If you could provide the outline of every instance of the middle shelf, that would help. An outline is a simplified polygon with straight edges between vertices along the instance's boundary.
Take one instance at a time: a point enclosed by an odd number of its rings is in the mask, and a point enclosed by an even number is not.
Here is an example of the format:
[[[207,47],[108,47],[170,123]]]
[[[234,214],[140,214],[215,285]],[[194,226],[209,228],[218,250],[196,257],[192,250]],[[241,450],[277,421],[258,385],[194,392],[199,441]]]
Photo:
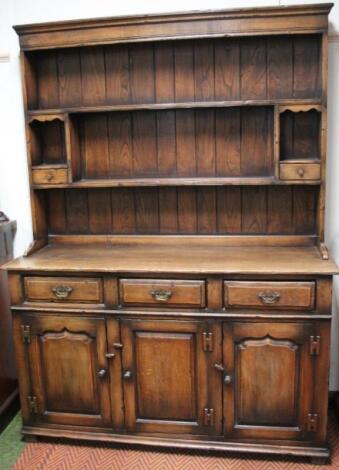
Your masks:
[[[29,117],[28,126],[33,185],[37,188],[56,186],[60,187],[190,185],[243,185],[298,184],[319,184],[321,179],[322,129],[322,107],[317,103],[298,103],[289,104],[261,105],[180,109],[158,109],[119,111],[110,112],[106,111],[71,113],[41,113]]]

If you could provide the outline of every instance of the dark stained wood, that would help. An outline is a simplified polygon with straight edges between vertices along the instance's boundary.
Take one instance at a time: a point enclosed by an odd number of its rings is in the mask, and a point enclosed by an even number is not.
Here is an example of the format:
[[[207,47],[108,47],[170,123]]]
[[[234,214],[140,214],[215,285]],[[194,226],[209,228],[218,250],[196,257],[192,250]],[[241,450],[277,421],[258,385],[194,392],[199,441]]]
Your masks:
[[[226,308],[250,308],[289,309],[300,309],[313,310],[315,301],[315,286],[314,282],[284,282],[232,281],[225,281],[224,286],[224,300]]]
[[[125,398],[126,416],[126,426],[129,431],[164,432],[182,434],[186,433],[215,435],[220,429],[221,418],[219,408],[216,401],[216,391],[220,392],[220,386],[213,378],[213,360],[217,361],[220,354],[218,325],[214,326],[212,332],[216,337],[214,350],[208,356],[203,350],[202,336],[205,331],[210,332],[209,325],[202,322],[149,321],[125,320],[121,322],[123,350],[123,375],[130,371],[130,377],[123,380]],[[207,404],[215,413],[213,421],[209,426],[204,423],[203,411]],[[212,394],[212,385],[217,387]]]
[[[270,7],[234,10],[227,10],[204,12],[193,12],[162,15],[151,15],[135,17],[121,17],[104,19],[51,23],[48,27],[44,24],[24,25],[15,26],[15,30],[19,34],[21,47],[25,50],[40,48],[71,46],[81,44],[115,43],[148,40],[187,38],[220,35],[235,35],[267,34],[267,30],[275,34],[324,32],[328,29],[328,15],[333,3],[315,5],[300,5],[285,7]]]
[[[65,424],[109,426],[111,416],[108,375],[99,377],[99,371],[107,367],[105,358],[106,346],[105,320],[99,318],[85,319],[74,317],[54,317],[41,315],[30,316],[22,323],[29,325],[34,332],[28,347],[28,351],[32,372],[32,390],[37,400],[38,422]]]
[[[339,272],[324,243],[325,186],[326,165],[328,18],[330,4],[97,19],[15,27],[20,39],[34,240],[25,256],[8,264],[24,434],[173,447],[329,457],[326,441],[328,378],[332,275]]]
[[[234,233],[251,234],[315,234],[315,221],[317,188],[300,186],[290,187],[263,187],[259,186],[243,187],[206,187],[193,188],[145,188],[137,190],[132,188],[114,189],[66,190],[66,198],[63,190],[54,190],[48,200],[49,222],[50,233],[74,233],[76,229],[82,233],[104,234],[125,233],[173,233],[230,234]],[[65,226],[64,214],[67,214]]]
[[[120,301],[123,306],[136,305],[140,305],[164,307],[168,306],[173,307],[179,307],[200,308],[205,307],[205,281],[190,281],[162,280],[120,279],[119,283]]]
[[[274,323],[260,324],[238,323],[230,324],[224,323],[224,368],[232,378],[232,382],[224,388],[224,401],[230,405],[224,416],[224,433],[240,438],[249,438],[256,436],[266,439],[278,438],[283,439],[305,439],[307,435],[307,413],[311,406],[313,381],[311,370],[311,363],[312,357],[309,352],[309,343],[313,330],[312,324]]]

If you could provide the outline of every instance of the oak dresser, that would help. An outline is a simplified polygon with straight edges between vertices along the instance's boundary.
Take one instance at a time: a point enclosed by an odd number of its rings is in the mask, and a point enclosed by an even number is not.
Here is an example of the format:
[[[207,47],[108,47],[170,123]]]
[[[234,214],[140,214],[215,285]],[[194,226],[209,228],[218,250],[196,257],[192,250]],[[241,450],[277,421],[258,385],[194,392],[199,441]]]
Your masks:
[[[24,257],[7,264],[25,437],[33,439],[39,436],[60,437],[168,447],[308,456],[320,463],[329,456],[326,437],[332,274],[339,273],[324,243],[328,21],[331,4],[125,17],[16,26],[20,41],[34,233],[34,242]]]

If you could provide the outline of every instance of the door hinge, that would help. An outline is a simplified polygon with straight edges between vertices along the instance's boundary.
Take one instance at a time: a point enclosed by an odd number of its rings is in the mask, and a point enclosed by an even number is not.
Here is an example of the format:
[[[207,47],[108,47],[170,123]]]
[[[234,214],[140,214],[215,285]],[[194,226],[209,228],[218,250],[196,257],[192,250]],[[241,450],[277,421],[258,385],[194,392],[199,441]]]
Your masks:
[[[22,339],[23,343],[28,344],[31,342],[30,327],[29,325],[21,325],[21,327]]]
[[[28,396],[29,407],[31,415],[32,414],[36,414],[38,413],[37,400],[36,396]]]
[[[310,413],[308,414],[307,427],[307,431],[312,432],[316,432],[318,427],[318,414],[314,413]]]
[[[204,408],[204,425],[207,426],[213,426],[214,424],[214,409],[212,408]]]
[[[203,351],[207,351],[208,352],[213,350],[213,333],[211,332],[203,332],[202,335],[202,341]]]
[[[310,354],[313,355],[319,355],[320,351],[320,336],[310,336]]]

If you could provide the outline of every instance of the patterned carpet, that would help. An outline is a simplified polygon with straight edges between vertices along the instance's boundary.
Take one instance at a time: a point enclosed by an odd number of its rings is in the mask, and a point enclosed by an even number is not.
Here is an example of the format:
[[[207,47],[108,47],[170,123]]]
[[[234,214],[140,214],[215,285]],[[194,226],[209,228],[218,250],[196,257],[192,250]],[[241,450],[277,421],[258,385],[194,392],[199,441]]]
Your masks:
[[[188,451],[164,451],[135,448],[124,446],[115,447],[107,445],[94,446],[76,442],[49,441],[27,444],[12,470],[158,470],[284,470],[339,469],[339,425],[333,416],[331,416],[329,428],[329,438],[332,451],[332,463],[326,466],[312,465],[308,459],[294,459],[289,457],[281,458],[261,458],[254,456],[240,458],[238,454],[193,453]]]

